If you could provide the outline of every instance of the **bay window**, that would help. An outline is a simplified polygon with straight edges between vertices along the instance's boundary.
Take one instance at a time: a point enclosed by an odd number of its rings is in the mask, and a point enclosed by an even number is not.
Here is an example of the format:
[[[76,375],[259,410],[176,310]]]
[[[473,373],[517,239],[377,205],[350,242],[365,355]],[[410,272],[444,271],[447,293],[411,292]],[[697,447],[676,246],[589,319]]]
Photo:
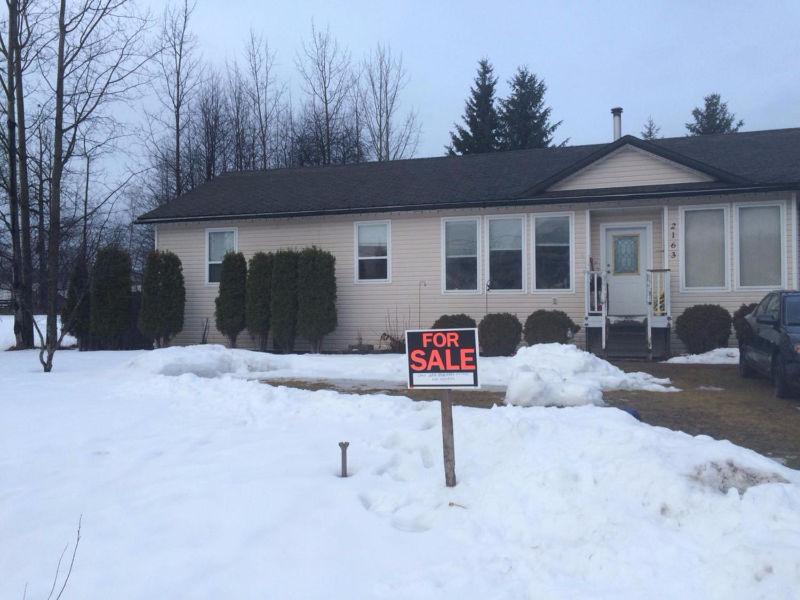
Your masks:
[[[222,264],[222,260],[227,252],[236,252],[237,238],[237,229],[210,229],[206,231],[207,238],[206,242],[207,250],[207,283],[219,283],[221,274]]]
[[[489,286],[491,290],[520,291],[524,290],[523,279],[523,219],[518,217],[488,217],[489,272]]]
[[[743,287],[781,287],[783,280],[783,233],[781,207],[778,205],[736,206],[736,219],[738,234],[738,286]]]
[[[727,209],[723,207],[711,207],[683,209],[682,255],[683,259],[683,280],[685,288],[723,288],[727,286],[726,268],[727,262]]]
[[[535,215],[533,219],[534,289],[538,291],[549,290],[568,290],[572,288],[572,251],[571,247],[572,231],[572,221],[570,215]]]
[[[389,221],[369,222],[356,223],[356,280],[360,282],[387,282],[390,278],[390,258],[389,254],[390,226]]]
[[[445,291],[478,291],[478,241],[479,219],[446,219],[443,221],[445,286]]]

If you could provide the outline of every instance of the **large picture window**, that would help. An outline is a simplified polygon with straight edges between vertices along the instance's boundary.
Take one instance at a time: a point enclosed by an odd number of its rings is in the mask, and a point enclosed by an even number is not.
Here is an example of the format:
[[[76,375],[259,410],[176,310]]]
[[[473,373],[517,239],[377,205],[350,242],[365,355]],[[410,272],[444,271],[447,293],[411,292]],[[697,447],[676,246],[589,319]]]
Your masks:
[[[523,218],[501,218],[489,218],[488,223],[489,265],[489,285],[491,290],[523,291]]]
[[[534,219],[534,289],[538,291],[545,290],[567,290],[572,288],[571,273],[571,219],[569,215],[536,215]]]
[[[219,283],[222,266],[222,261],[226,253],[236,251],[236,237],[237,233],[235,229],[220,230],[207,230],[207,279],[208,283]]]
[[[781,207],[776,204],[766,206],[737,206],[738,240],[738,268],[739,278],[738,285],[742,287],[781,287],[783,278],[783,256]]]
[[[726,216],[724,208],[685,209],[683,216],[683,248],[684,288],[723,288],[727,286],[726,273]]]
[[[389,249],[390,227],[388,222],[367,222],[356,224],[357,270],[357,281],[369,281],[374,282],[389,281],[390,276],[389,257]]]
[[[478,291],[478,219],[444,220],[444,247],[445,291]]]

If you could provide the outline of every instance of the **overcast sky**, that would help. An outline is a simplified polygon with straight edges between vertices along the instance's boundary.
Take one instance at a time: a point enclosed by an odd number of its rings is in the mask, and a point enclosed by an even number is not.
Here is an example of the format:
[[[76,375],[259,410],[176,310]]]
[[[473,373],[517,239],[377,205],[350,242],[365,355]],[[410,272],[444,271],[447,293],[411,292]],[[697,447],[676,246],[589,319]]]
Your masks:
[[[456,2],[360,0],[356,1],[308,0],[275,2],[263,0],[198,0],[193,26],[205,59],[223,65],[226,57],[240,56],[251,27],[265,35],[276,53],[278,74],[296,90],[299,81],[293,61],[304,37],[308,39],[312,17],[320,28],[327,25],[341,44],[348,47],[354,59],[361,58],[378,42],[388,43],[396,53],[402,53],[409,77],[403,103],[417,111],[423,128],[417,156],[441,155],[454,121],[459,121],[479,57],[489,57],[500,80],[499,95],[506,94],[506,81],[518,65],[526,65],[548,84],[547,101],[556,120],[564,120],[556,139],[570,138],[570,144],[603,142],[611,139],[611,106],[623,106],[623,133],[639,134],[642,124],[651,114],[665,136],[685,135],[684,123],[705,94],[718,91],[749,130],[800,126],[800,2],[567,2],[460,0]],[[153,11],[160,13],[161,2],[152,0]]]

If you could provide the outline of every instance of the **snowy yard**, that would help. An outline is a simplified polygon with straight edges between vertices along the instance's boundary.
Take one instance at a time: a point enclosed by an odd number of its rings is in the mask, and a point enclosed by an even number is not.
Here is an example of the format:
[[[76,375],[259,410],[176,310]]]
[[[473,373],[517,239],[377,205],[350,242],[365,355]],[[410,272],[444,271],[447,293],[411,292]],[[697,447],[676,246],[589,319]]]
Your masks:
[[[0,598],[23,598],[47,598],[58,557],[83,514],[82,537],[66,598],[726,598],[795,598],[800,585],[800,473],[733,444],[649,426],[616,409],[594,406],[555,408],[509,406],[487,409],[454,408],[457,488],[444,488],[438,405],[395,397],[300,390],[261,384],[252,376],[350,377],[402,382],[405,374],[389,357],[276,357],[210,347],[149,352],[60,352],[53,374],[42,374],[32,351],[0,352]],[[558,355],[558,348],[540,348],[537,356],[481,361],[484,382],[497,386],[521,372],[528,383],[554,395],[558,382],[587,391],[632,385],[665,387],[656,380],[616,380],[613,368]],[[337,478],[340,440],[350,441],[351,478]]]

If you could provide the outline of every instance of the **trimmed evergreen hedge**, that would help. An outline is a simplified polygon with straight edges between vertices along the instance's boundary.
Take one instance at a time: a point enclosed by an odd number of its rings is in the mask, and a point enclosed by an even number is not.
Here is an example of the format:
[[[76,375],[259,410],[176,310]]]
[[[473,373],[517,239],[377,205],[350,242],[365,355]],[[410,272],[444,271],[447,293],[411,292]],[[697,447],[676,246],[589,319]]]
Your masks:
[[[742,304],[734,313],[732,319],[733,326],[739,347],[753,335],[752,329],[745,318],[748,315],[758,306],[758,303],[752,303],[750,304]]]
[[[718,348],[727,346],[730,335],[732,319],[730,313],[721,306],[712,304],[693,305],[684,311],[676,320],[676,334],[691,354],[699,354]]]
[[[249,261],[246,289],[245,318],[247,329],[256,341],[257,347],[262,351],[266,351],[270,327],[270,312],[273,257],[273,253],[256,252]]]
[[[337,293],[335,271],[335,257],[330,253],[313,246],[300,252],[297,262],[297,332],[310,342],[315,352],[320,352],[323,337],[335,330],[337,323],[336,301]]]
[[[524,327],[524,339],[528,345],[543,343],[566,343],[580,330],[580,326],[575,323],[565,312],[557,310],[546,310],[542,309],[534,312],[527,317]]]
[[[461,314],[442,315],[432,324],[432,329],[446,329],[469,328],[474,328],[477,326],[475,320],[466,314],[460,313]]]
[[[148,254],[144,270],[141,297],[141,307],[138,313],[138,326],[145,338],[154,339],[158,347],[164,347],[168,345],[171,338],[182,330],[184,322],[185,298],[185,288],[181,261],[173,252],[154,250]]]
[[[280,250],[274,254],[272,274],[270,312],[271,329],[275,350],[288,353],[293,351],[296,336],[298,301],[297,280],[298,252],[291,250]]]
[[[79,258],[70,276],[66,301],[62,308],[61,321],[67,332],[77,338],[79,350],[87,350],[91,348],[90,338],[91,296],[89,285],[89,278],[88,265]]]
[[[521,338],[522,326],[519,320],[515,315],[508,313],[493,313],[485,316],[481,321],[478,327],[479,331],[479,340],[482,356],[511,356],[515,353]]]
[[[217,329],[229,339],[230,346],[235,348],[237,338],[245,326],[245,308],[247,265],[243,253],[227,252],[222,261],[218,296],[215,301],[215,320]]]
[[[123,337],[130,328],[131,282],[131,262],[128,253],[114,246],[110,246],[100,250],[96,258],[91,279],[90,322],[90,332],[93,347],[100,349],[119,349],[123,347]]]

